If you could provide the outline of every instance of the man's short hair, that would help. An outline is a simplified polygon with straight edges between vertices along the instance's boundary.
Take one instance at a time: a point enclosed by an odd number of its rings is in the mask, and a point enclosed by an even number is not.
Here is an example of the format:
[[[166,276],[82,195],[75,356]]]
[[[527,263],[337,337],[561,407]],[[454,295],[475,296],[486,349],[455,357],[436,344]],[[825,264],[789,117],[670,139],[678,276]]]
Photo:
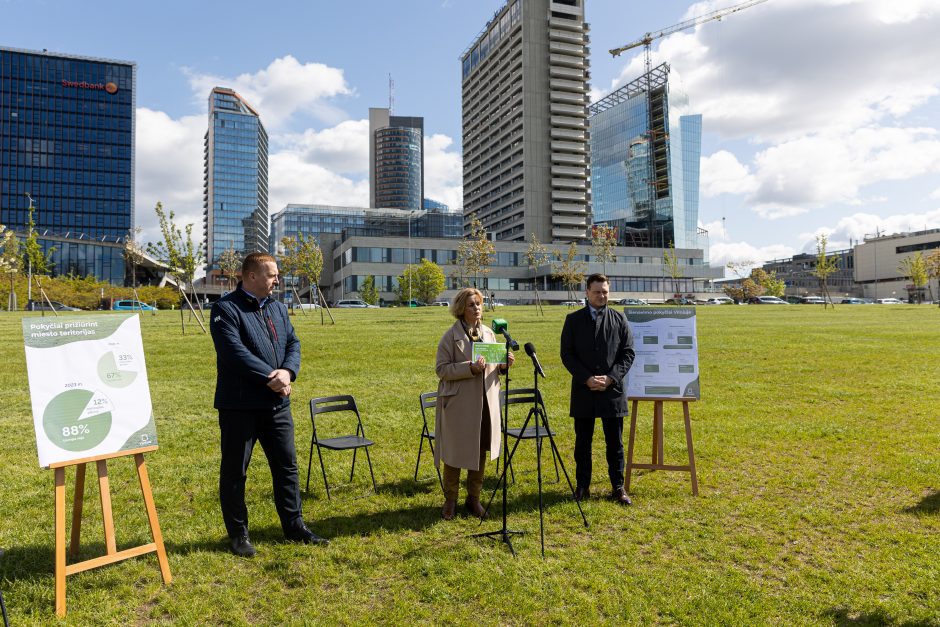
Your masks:
[[[609,279],[605,274],[599,273],[594,273],[587,278],[586,287],[587,290],[590,290],[592,283],[598,282],[605,283],[609,283]]]
[[[247,255],[244,259],[241,271],[243,277],[246,276],[250,272],[260,270],[264,264],[271,262],[276,263],[276,259],[271,255],[266,253],[256,252]]]

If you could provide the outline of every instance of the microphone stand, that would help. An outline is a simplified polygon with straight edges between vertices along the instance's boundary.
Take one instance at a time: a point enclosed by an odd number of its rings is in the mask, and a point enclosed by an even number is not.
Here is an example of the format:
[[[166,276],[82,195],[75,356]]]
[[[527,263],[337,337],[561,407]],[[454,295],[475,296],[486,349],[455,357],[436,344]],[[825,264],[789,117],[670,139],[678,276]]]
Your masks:
[[[503,397],[502,415],[501,420],[503,441],[502,442],[504,467],[500,480],[502,484],[502,528],[494,531],[472,534],[471,537],[497,537],[508,546],[513,556],[516,557],[516,553],[511,542],[511,535],[521,535],[525,532],[518,530],[510,530],[507,526],[507,494],[508,486],[505,477],[510,458],[508,454],[508,439],[507,432],[508,428],[509,398],[508,392],[510,380],[508,356],[512,340],[506,338],[507,368],[505,374],[505,385]]]

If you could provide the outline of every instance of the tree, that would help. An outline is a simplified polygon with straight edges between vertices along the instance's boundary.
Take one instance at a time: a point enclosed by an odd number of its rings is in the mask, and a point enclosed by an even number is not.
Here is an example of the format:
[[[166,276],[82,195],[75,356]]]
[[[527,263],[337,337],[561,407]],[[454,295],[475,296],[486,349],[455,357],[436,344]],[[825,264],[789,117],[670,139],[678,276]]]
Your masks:
[[[927,266],[928,276],[937,280],[938,282],[938,292],[936,301],[940,306],[940,249],[937,249],[928,255],[925,261]]]
[[[684,277],[683,269],[679,263],[675,250],[674,244],[671,243],[669,249],[664,249],[663,258],[667,271],[673,282],[674,294],[679,296],[679,279]]]
[[[784,280],[776,278],[776,272],[772,271],[769,273],[760,268],[754,268],[751,272],[750,278],[764,289],[763,293],[771,296],[782,297],[784,296],[786,286]]]
[[[914,288],[908,291],[912,299],[916,302],[922,302],[924,291],[928,281],[928,267],[922,252],[918,251],[913,255],[905,258],[900,261],[898,268],[898,272],[910,280]]]
[[[726,268],[734,274],[739,280],[740,284],[736,286],[731,285],[723,287],[724,293],[737,302],[746,302],[751,298],[763,294],[763,288],[751,279],[749,278],[750,270],[756,263],[751,260],[744,260],[742,261],[734,261],[726,263]]]
[[[23,246],[28,272],[27,295],[28,307],[31,300],[32,280],[32,275],[44,275],[48,273],[50,260],[55,248],[50,247],[44,254],[38,240],[38,232],[35,228],[35,223],[34,216],[36,209],[31,197],[28,210],[27,235]]]
[[[538,277],[536,276],[537,268],[550,262],[553,256],[549,249],[541,243],[535,233],[530,233],[529,245],[524,255],[528,267],[532,269],[533,273],[533,287],[540,312],[544,315],[541,309],[538,288]]]
[[[455,263],[458,267],[458,275],[464,285],[472,276],[477,278],[473,285],[483,290],[483,281],[489,273],[489,267],[495,255],[495,245],[487,238],[485,229],[480,221],[475,218],[471,220],[470,235],[459,243]]]
[[[123,248],[123,254],[126,264],[131,266],[132,287],[136,289],[136,268],[144,261],[144,249],[138,241],[142,231],[141,227],[137,226],[130,230],[124,239]]]
[[[592,245],[591,254],[595,257],[595,261],[602,261],[605,275],[607,274],[607,262],[615,259],[612,250],[616,243],[617,235],[616,228],[603,225],[594,225],[592,228]]]
[[[824,296],[824,308],[831,305],[834,309],[834,304],[829,293],[827,282],[829,276],[838,270],[838,260],[836,256],[827,256],[826,250],[828,239],[825,234],[816,235],[816,246],[817,250],[816,261],[816,266],[811,273],[818,278],[820,284],[820,288]]]
[[[364,302],[370,305],[374,305],[378,303],[379,298],[375,283],[375,276],[369,275],[364,279],[363,284],[360,290],[360,296]]]
[[[319,281],[323,266],[323,254],[315,236],[306,236],[299,231],[296,237],[286,237],[281,241],[285,252],[282,256],[282,271],[286,272],[300,278],[307,283],[309,290],[308,302],[313,303],[314,293]]]
[[[13,231],[0,224],[0,272],[8,275],[10,280],[10,290],[8,298],[8,311],[15,311],[17,308],[17,301],[15,289],[15,279],[21,268],[22,260],[19,240]]]
[[[563,256],[558,252],[558,257],[560,264],[552,274],[553,277],[561,280],[566,287],[569,300],[573,300],[573,290],[579,288],[584,279],[586,267],[584,262],[577,260],[578,251],[575,243],[571,241],[567,253]]]
[[[406,303],[410,300],[409,291],[418,300],[428,303],[433,302],[444,289],[445,285],[445,274],[439,265],[422,257],[420,264],[406,266],[404,271],[398,278],[398,284],[396,288],[396,293],[400,302]],[[411,288],[409,289],[409,278]]]
[[[234,285],[237,281],[238,274],[241,268],[242,261],[233,244],[219,255],[217,262],[221,276],[226,278],[229,289],[233,289]]]
[[[204,248],[201,242],[197,245],[192,238],[193,223],[188,224],[182,230],[175,224],[175,214],[172,210],[167,213],[163,208],[162,202],[158,202],[155,207],[163,240],[155,243],[148,241],[147,248],[148,253],[169,267],[168,273],[176,279],[182,291],[185,287],[192,285],[198,265],[204,261]]]

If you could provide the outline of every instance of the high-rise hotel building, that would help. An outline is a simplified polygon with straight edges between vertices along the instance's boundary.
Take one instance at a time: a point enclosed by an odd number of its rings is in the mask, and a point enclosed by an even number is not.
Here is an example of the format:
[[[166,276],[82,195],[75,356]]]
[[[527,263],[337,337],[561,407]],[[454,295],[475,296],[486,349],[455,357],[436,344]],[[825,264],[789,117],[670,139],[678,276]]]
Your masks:
[[[587,129],[589,28],[584,19],[584,0],[508,0],[462,56],[462,100],[463,182],[465,226],[476,217],[497,240],[522,241],[534,233],[542,242],[563,242],[586,239],[590,228]]]
[[[422,209],[424,190],[424,154],[423,147],[424,121],[422,117],[406,116],[392,116],[388,108],[369,108],[370,207],[418,210]]]
[[[34,199],[34,218],[41,248],[51,252],[51,275],[65,274],[90,275],[119,285],[124,282],[125,268],[120,241],[134,225],[134,172],[136,64],[132,62],[0,47],[0,222],[25,238],[28,220],[29,194]]]
[[[219,255],[231,247],[241,256],[253,252],[265,252],[269,250],[268,179],[268,136],[257,112],[246,100],[232,89],[215,87],[209,95],[209,126],[205,138],[204,199],[204,231],[208,275],[213,276]]]

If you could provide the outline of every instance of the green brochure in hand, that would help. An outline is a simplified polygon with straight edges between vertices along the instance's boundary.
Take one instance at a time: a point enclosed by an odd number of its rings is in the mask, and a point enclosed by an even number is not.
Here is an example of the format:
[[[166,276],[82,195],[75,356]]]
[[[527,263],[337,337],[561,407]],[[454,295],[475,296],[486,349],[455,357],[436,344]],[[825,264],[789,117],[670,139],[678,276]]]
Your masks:
[[[472,358],[475,363],[480,355],[484,356],[487,364],[507,364],[507,353],[505,343],[494,343],[474,342],[472,346]]]

